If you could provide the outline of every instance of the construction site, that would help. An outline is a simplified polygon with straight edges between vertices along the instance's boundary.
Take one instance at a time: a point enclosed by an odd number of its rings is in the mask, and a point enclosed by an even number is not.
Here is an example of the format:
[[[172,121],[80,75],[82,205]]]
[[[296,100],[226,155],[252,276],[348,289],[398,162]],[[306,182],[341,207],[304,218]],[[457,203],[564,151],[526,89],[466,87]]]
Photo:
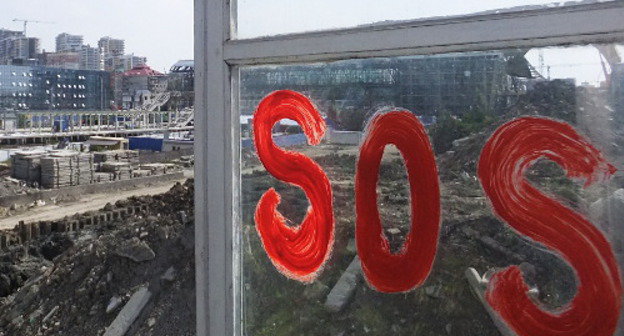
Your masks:
[[[241,153],[239,247],[242,334],[263,336],[448,335],[513,336],[485,300],[485,290],[493,272],[510,265],[519,265],[535,299],[553,311],[568,304],[578,290],[574,271],[560,256],[515,232],[495,215],[477,177],[477,163],[484,144],[501,124],[522,116],[537,116],[566,121],[598,146],[617,168],[624,166],[624,120],[620,94],[624,81],[620,57],[609,48],[602,48],[611,69],[604,87],[585,86],[570,80],[550,79],[525,60],[526,51],[504,51],[337,62],[325,65],[301,65],[246,69],[241,72],[240,145]],[[5,113],[0,137],[0,336],[23,335],[183,336],[196,334],[194,170],[192,87],[192,61],[182,61],[173,66],[166,91],[160,79],[151,82],[158,90],[122,100],[128,109],[19,111],[10,128],[13,111]],[[365,282],[355,241],[355,172],[366,124],[375,110],[398,106],[413,111],[427,128],[439,170],[442,218],[438,250],[432,273],[421,287],[405,293],[387,294],[378,292]],[[273,128],[275,145],[307,155],[321,166],[332,184],[335,225],[335,246],[318,278],[312,283],[295,282],[278,272],[266,254],[255,225],[254,212],[262,195],[272,187],[283,197],[278,209],[293,227],[307,215],[309,202],[301,189],[272,177],[260,161],[253,140],[253,110],[268,92],[286,88],[302,92],[317,105],[329,127],[320,145],[310,146],[299,125],[284,119]],[[592,220],[610,241],[620,264],[624,267],[624,232],[619,223],[624,216],[624,174],[619,169],[611,180],[586,188],[566,176],[563,168],[542,158],[526,173],[526,179],[559,202]],[[397,149],[388,145],[382,157],[377,194],[383,229],[392,253],[399,253],[411,229],[410,194],[404,160]],[[139,77],[161,77],[143,67],[134,70]]]

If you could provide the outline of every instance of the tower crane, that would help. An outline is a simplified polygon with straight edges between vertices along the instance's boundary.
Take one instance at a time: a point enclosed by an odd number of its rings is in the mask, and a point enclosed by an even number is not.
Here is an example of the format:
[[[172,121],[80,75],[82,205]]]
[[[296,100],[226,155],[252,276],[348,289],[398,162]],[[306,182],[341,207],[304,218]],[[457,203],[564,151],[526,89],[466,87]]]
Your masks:
[[[43,23],[52,24],[55,22],[41,21],[32,20],[24,19],[14,19],[11,21],[16,22],[23,22],[23,31],[24,35],[26,35],[27,27],[28,23]]]

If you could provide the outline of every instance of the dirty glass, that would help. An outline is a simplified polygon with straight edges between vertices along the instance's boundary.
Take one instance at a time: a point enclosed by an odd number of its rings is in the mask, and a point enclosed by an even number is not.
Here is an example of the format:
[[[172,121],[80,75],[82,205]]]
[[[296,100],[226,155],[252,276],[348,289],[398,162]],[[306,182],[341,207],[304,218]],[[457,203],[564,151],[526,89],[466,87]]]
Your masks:
[[[621,221],[624,205],[624,69],[620,45],[591,45],[570,47],[472,52],[425,56],[340,61],[331,63],[242,68],[240,79],[241,149],[241,219],[239,223],[241,272],[241,320],[244,335],[498,335],[514,324],[486,296],[485,289],[500,283],[500,271],[517,264],[531,297],[542,304],[538,308],[553,314],[571,306],[588,308],[583,314],[602,316],[589,330],[604,329],[616,335],[617,306],[621,297],[618,279],[624,251]],[[369,253],[366,272],[361,271],[366,236],[356,238],[358,227],[367,224],[365,212],[376,205],[380,214],[382,231],[390,255],[404,254],[408,238],[423,244],[439,241],[429,275],[401,287],[375,270]],[[377,118],[390,115],[395,111],[410,111],[400,115],[423,126],[425,137],[403,143],[402,151],[418,150],[416,174],[408,177],[405,156],[393,144],[384,147],[376,186],[376,202],[356,207],[364,187],[355,192],[358,178],[376,173],[357,169]],[[312,246],[295,238],[302,220],[318,220],[320,231],[330,229],[333,215],[333,244],[326,250],[327,232],[317,235],[321,253],[304,253],[288,260],[285,244]],[[300,123],[285,118],[274,124],[271,116],[296,107],[297,113],[313,115],[305,101],[309,99],[315,107],[326,128],[317,145],[309,145]],[[269,144],[269,132],[276,147],[304,154],[319,165],[331,188],[330,211],[322,197],[325,178],[301,157],[284,157]],[[425,220],[435,225],[435,195],[435,175],[439,180],[439,238],[422,241]],[[405,260],[397,277],[428,265],[422,254]],[[425,153],[418,143],[430,141],[437,174],[423,170]],[[418,232],[411,232],[411,198],[432,205],[413,220]],[[574,302],[579,279],[599,288]],[[603,251],[587,264],[578,260],[590,245]],[[594,159],[590,173],[583,172],[575,158],[585,154]],[[590,230],[573,238],[570,246],[564,246],[568,230],[572,225]],[[428,173],[429,180],[410,193],[409,178]],[[504,186],[505,176],[525,181],[519,194],[512,194],[518,185]],[[270,210],[275,192],[279,195],[277,210],[283,217],[283,226],[276,230],[280,217]],[[527,168],[518,176],[513,168],[517,160]],[[258,145],[275,155],[259,158]],[[281,108],[270,108],[281,96],[286,98]],[[571,148],[583,152],[572,156],[562,153]],[[290,178],[308,189],[283,182]],[[518,152],[533,153],[518,158]],[[532,230],[540,231],[538,236],[530,236]],[[292,238],[280,241],[279,234]],[[544,147],[537,155],[531,150]]]
[[[429,0],[425,1],[393,0],[389,1],[361,0],[335,1],[327,0],[296,2],[281,0],[239,0],[237,6],[237,38],[246,38],[331,29],[354,27],[360,25],[393,21],[434,18],[472,14],[494,13],[580,4],[585,1],[576,1],[560,2],[548,0],[514,0],[501,2],[489,0],[485,1],[469,1],[447,0],[443,1]]]

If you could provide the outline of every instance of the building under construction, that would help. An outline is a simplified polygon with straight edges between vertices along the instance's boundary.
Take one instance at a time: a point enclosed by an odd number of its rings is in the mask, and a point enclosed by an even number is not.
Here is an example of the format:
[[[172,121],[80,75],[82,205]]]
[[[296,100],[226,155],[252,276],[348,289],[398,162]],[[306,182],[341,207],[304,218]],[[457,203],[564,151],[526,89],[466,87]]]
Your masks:
[[[490,110],[509,104],[512,98],[522,92],[519,77],[532,78],[532,71],[522,52],[476,52],[470,53],[363,60],[353,60],[324,64],[302,65],[254,68],[241,71],[241,114],[251,114],[261,99],[271,91],[282,89],[296,90],[309,96],[324,111],[355,109],[365,113],[380,106],[392,106],[404,108],[422,116],[434,116],[444,113],[460,115],[471,109],[480,108]]]

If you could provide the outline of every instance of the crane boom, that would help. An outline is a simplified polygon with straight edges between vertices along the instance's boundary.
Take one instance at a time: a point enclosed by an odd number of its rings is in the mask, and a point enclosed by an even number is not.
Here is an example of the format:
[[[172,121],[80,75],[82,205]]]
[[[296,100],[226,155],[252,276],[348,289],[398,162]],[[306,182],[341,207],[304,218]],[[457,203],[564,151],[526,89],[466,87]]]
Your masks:
[[[11,21],[16,22],[23,22],[23,31],[24,35],[26,35],[28,22],[29,23],[42,23],[53,24],[54,22],[42,21],[23,19],[16,19],[16,18]]]

